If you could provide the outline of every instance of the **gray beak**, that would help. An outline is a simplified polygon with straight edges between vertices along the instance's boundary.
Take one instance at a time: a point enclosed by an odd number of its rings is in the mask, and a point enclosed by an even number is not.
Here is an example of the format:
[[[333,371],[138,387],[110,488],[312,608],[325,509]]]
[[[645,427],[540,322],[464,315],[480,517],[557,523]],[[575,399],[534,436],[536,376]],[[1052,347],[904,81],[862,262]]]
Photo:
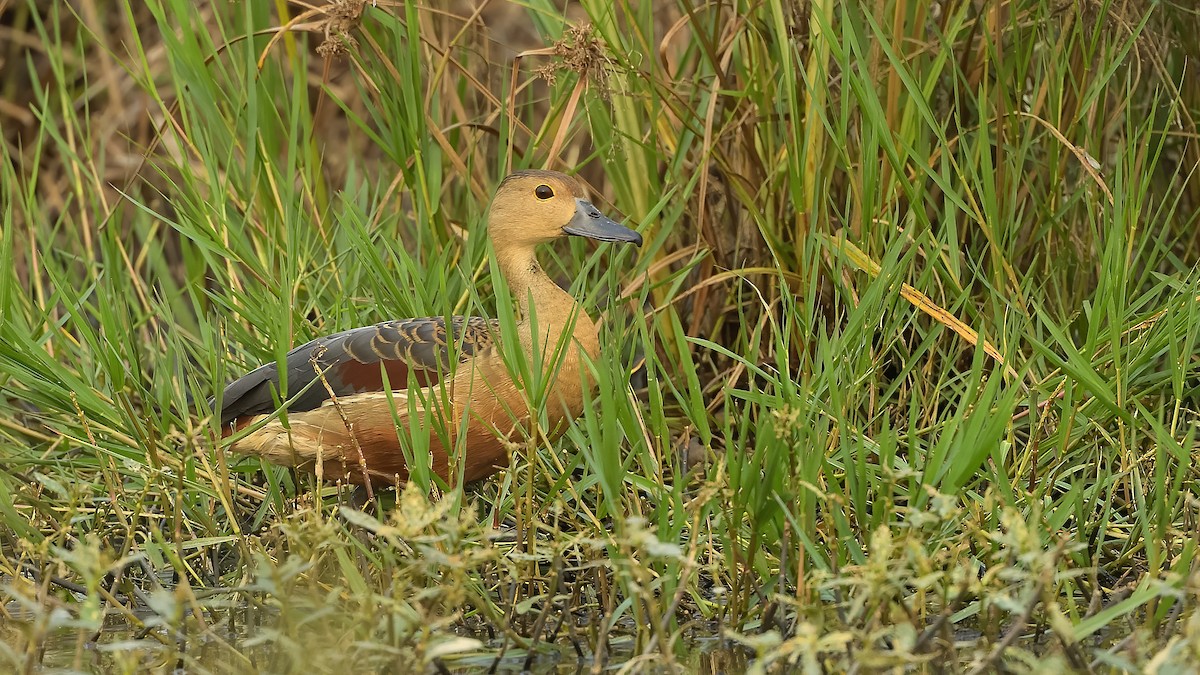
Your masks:
[[[643,242],[642,236],[638,233],[621,225],[605,216],[594,206],[588,201],[576,198],[577,207],[576,214],[563,229],[566,234],[585,237],[600,241],[611,242],[626,242],[633,243],[640,247]]]

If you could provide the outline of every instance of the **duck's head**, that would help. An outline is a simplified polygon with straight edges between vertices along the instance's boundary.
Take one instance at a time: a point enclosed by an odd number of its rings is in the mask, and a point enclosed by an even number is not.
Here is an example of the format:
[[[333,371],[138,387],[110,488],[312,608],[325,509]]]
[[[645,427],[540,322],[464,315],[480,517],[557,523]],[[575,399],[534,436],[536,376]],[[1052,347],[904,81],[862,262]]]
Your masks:
[[[491,206],[488,223],[489,236],[496,246],[532,247],[565,236],[580,236],[602,241],[633,243],[640,246],[643,241],[640,234],[615,222],[604,215],[588,201],[582,186],[575,178],[558,172],[538,170],[526,170],[512,173],[500,183]]]

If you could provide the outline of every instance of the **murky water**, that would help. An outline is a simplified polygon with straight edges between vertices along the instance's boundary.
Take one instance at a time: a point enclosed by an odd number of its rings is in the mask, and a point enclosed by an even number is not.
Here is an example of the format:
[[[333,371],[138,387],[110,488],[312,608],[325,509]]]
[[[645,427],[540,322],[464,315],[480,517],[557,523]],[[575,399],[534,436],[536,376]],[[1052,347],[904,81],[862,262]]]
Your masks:
[[[9,605],[10,618],[0,618],[0,671],[109,673],[126,672],[193,673],[297,672],[298,661],[287,640],[277,640],[278,632],[267,622],[248,620],[246,608],[223,613],[238,620],[223,619],[202,629],[195,620],[186,623],[196,628],[185,634],[173,634],[164,628],[136,629],[125,616],[109,615],[100,631],[78,627],[65,609],[49,610],[48,614],[34,616],[26,609]],[[607,646],[607,658],[598,662],[595,655],[568,643],[538,644],[532,653],[506,645],[499,639],[489,640],[477,654],[452,657],[427,666],[429,672],[564,673],[623,672],[669,672],[675,670],[706,675],[744,673],[750,662],[746,651],[716,638],[688,637],[682,658],[634,657],[632,637],[614,635]],[[399,655],[390,668],[386,659],[372,659],[372,666],[363,671],[412,672],[411,653]],[[137,619],[153,623],[156,616],[149,612]],[[319,666],[307,672],[324,672]],[[358,644],[356,650],[370,649]],[[390,647],[378,645],[380,652]]]

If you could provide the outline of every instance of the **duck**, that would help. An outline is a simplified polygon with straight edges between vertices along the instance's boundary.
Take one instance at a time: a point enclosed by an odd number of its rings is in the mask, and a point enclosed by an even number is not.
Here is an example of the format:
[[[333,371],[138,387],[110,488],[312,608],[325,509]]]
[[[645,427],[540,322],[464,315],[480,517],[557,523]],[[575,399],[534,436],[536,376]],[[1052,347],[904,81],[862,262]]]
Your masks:
[[[287,374],[281,389],[279,362],[268,362],[229,383],[212,404],[230,452],[313,473],[321,480],[339,480],[366,488],[404,485],[410,473],[400,437],[428,434],[430,469],[448,484],[481,480],[509,466],[509,447],[532,429],[533,414],[522,378],[514,377],[504,358],[499,320],[476,316],[401,318],[321,336],[289,351],[282,364]],[[601,357],[597,325],[571,294],[563,290],[543,271],[536,254],[538,246],[570,236],[642,246],[643,236],[606,216],[590,202],[581,182],[568,174],[546,170],[521,170],[504,177],[495,191],[486,220],[486,232],[497,266],[515,300],[515,331],[525,362],[551,376],[545,400],[548,436],[557,437],[582,411],[586,390],[591,388],[583,358],[595,361]]]

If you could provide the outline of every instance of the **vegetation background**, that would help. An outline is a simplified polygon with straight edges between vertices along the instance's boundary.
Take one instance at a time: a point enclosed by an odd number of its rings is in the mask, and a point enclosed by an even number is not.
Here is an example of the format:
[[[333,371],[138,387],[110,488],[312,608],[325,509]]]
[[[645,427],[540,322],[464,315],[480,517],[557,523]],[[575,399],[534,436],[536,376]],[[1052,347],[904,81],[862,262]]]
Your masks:
[[[1197,423],[1200,418],[1200,138],[1200,12],[1185,2],[1078,0],[583,2],[333,2],[0,0],[0,613],[0,663],[11,670],[305,672],[509,669],[740,671],[1186,672],[1200,664]],[[187,411],[236,375],[319,334],[394,317],[498,311],[480,225],[492,187],[513,167],[577,169],[605,207],[647,235],[641,252],[565,241],[543,260],[604,322],[598,396],[562,441],[515,448],[510,469],[483,484],[454,489],[420,475],[380,510],[348,510],[339,488],[223,452],[206,411]]]

